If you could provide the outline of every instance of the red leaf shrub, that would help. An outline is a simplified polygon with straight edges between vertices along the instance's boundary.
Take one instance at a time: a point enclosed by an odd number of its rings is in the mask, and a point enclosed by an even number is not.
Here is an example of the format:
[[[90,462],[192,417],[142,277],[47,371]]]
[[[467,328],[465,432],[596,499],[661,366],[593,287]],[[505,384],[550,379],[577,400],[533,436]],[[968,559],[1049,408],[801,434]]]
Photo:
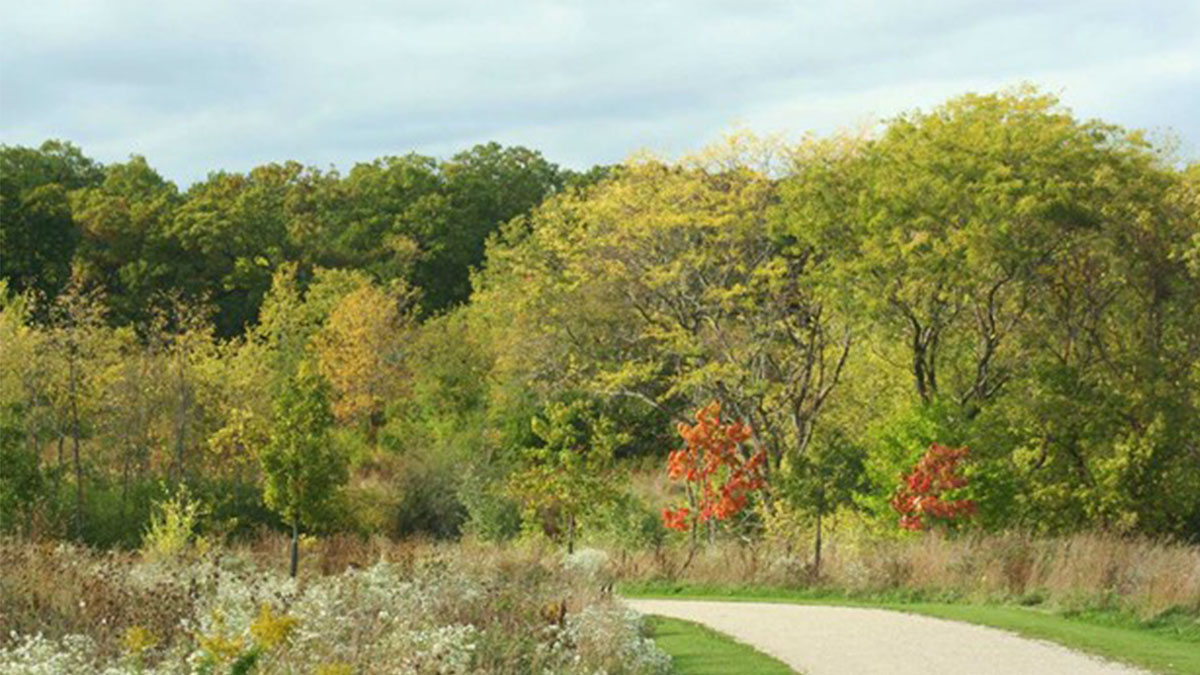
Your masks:
[[[764,488],[766,454],[762,449],[747,455],[745,444],[753,435],[750,427],[740,422],[721,423],[719,402],[714,402],[696,412],[696,425],[678,424],[678,432],[685,442],[685,447],[670,453],[667,468],[670,479],[685,481],[689,503],[673,509],[663,509],[662,516],[665,527],[682,531],[711,519],[726,520],[745,508],[750,492]]]
[[[946,493],[965,487],[968,481],[961,473],[960,465],[968,456],[968,448],[951,448],[934,443],[908,475],[904,476],[890,504],[900,515],[899,524],[901,528],[914,531],[927,529],[937,522],[949,523],[974,513],[976,508],[975,501],[968,499],[950,499]]]

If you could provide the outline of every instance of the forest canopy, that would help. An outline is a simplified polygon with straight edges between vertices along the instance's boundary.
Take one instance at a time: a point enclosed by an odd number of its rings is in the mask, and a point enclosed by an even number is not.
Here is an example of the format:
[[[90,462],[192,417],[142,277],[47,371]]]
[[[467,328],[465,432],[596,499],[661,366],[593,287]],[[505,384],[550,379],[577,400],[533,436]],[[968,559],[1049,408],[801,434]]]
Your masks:
[[[269,527],[445,536],[661,539],[664,497],[628,476],[658,470],[679,443],[674,427],[711,403],[752,429],[766,481],[752,508],[722,526],[755,533],[834,513],[851,513],[864,528],[894,529],[896,483],[933,443],[970,448],[961,496],[979,507],[966,527],[1058,533],[1094,529],[1200,539],[1200,173],[1139,132],[1073,116],[1052,96],[1027,88],[966,97],[888,120],[875,133],[783,142],[740,135],[683,160],[636,159],[583,172],[563,169],[528,148],[482,144],[444,160],[414,154],[384,157],[340,173],[283,161],[239,173],[217,171],[183,191],[138,156],[105,166],[66,141],[0,148],[0,499],[0,530],[76,538],[100,545],[138,545],[155,503],[184,486],[206,504],[208,528],[229,536]]]

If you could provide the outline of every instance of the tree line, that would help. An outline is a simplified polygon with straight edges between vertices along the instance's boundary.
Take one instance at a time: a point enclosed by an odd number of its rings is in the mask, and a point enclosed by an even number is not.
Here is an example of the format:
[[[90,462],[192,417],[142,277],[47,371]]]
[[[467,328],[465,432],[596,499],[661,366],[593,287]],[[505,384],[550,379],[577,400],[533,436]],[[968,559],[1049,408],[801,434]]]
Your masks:
[[[680,442],[672,429],[712,403],[750,430],[765,489],[730,527],[746,533],[785,530],[845,512],[867,527],[894,528],[896,482],[933,443],[970,449],[961,496],[977,506],[967,527],[1062,532],[1090,529],[1196,538],[1200,530],[1200,165],[1186,166],[1142,133],[1075,117],[1053,97],[1030,88],[958,99],[889,120],[877,133],[780,143],[741,135],[679,162],[642,158],[581,173],[562,170],[529,149],[483,145],[443,161],[412,155],[359,164],[344,175],[285,162],[239,174],[220,172],[182,192],[139,158],[103,167],[66,142],[0,150],[0,247],[6,291],[0,318],[4,528],[134,545],[154,501],[186,484],[210,506],[210,527],[238,534],[261,526],[503,538],[524,532],[569,541],[588,534],[648,545],[668,537],[657,514],[665,497],[628,476],[657,471]]]

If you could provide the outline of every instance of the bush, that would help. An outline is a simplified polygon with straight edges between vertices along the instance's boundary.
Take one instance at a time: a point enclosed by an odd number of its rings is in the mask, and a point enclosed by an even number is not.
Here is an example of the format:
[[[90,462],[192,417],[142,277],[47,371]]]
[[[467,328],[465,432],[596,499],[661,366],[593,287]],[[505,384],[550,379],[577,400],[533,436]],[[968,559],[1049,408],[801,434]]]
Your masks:
[[[584,531],[586,539],[623,549],[642,549],[655,547],[663,543],[667,534],[660,515],[650,508],[645,501],[634,495],[627,494],[623,498],[601,504],[595,510],[584,522]]]
[[[511,540],[521,532],[522,522],[521,512],[518,504],[494,483],[489,483],[478,472],[471,472],[466,475],[460,485],[458,495],[465,509],[467,516],[464,528],[466,532],[484,541],[495,542]]]
[[[178,557],[195,547],[202,550],[207,547],[205,540],[197,536],[202,519],[209,513],[203,502],[192,496],[187,486],[181,486],[173,495],[156,503],[149,525],[142,539],[141,551],[149,559],[170,559]]]

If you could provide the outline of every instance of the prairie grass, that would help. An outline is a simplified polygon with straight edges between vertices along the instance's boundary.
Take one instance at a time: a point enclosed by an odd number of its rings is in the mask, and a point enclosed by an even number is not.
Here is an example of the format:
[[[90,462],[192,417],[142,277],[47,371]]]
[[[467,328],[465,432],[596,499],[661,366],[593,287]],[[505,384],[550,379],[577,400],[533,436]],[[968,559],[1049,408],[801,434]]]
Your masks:
[[[828,538],[819,575],[815,576],[810,551],[780,542],[726,541],[700,547],[689,564],[687,547],[679,546],[614,555],[614,574],[625,582],[674,581],[725,587],[752,586],[823,589],[859,595],[884,594],[930,599],[1046,604],[1065,611],[1116,610],[1146,620],[1173,612],[1200,617],[1200,547],[1167,541],[1092,533],[1055,537],[1042,537],[1013,533],[949,537],[932,534],[894,539]]]

